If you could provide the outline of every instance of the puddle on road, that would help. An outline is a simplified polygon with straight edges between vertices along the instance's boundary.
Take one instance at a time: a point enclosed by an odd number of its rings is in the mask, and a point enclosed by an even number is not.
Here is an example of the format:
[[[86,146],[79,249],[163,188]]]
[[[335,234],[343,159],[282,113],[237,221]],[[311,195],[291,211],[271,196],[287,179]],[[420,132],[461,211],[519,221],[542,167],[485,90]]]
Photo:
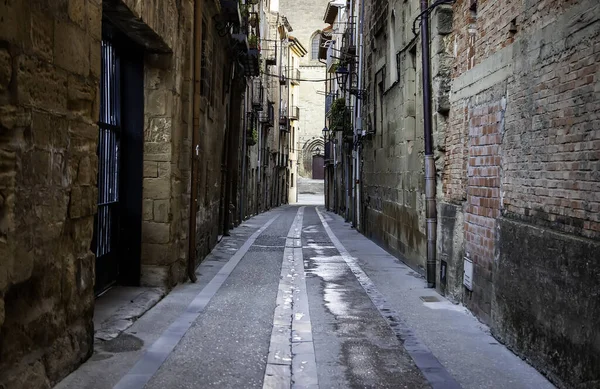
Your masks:
[[[105,342],[101,343],[99,348],[106,352],[115,353],[136,351],[141,349],[145,343],[141,339],[135,336],[126,333],[122,333],[122,334],[115,338]]]
[[[323,283],[323,297],[326,308],[336,317],[353,317],[352,310],[346,298],[347,289],[339,284],[347,272],[348,268],[341,256],[316,256],[310,258],[314,267],[306,269],[306,273],[319,277]]]

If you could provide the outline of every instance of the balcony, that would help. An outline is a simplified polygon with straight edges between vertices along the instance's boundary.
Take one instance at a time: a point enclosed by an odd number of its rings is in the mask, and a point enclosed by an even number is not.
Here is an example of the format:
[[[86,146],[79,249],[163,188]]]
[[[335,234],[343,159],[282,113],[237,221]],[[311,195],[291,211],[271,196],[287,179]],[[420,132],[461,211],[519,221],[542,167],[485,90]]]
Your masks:
[[[252,105],[255,111],[262,111],[263,109],[264,93],[264,89],[262,84],[262,80],[260,78],[256,78],[252,80]]]
[[[266,111],[260,112],[259,117],[259,121],[265,125],[269,127],[273,127],[274,125],[274,108],[272,104],[268,104],[268,107]]]
[[[343,57],[346,57],[346,60],[351,61],[355,60],[356,50],[356,41],[355,24],[353,20],[347,23],[346,28],[343,34],[342,39],[342,45],[341,50]]]
[[[266,46],[262,49],[264,57],[265,57],[265,63],[267,66],[272,65],[276,65],[277,61],[277,43],[275,42],[271,42],[267,41]]]
[[[299,120],[300,116],[300,112],[299,107],[295,106],[293,106],[290,108],[289,119],[292,120]]]
[[[325,113],[327,117],[329,116],[333,102],[337,99],[337,94],[335,93],[330,92],[326,95],[325,104]]]
[[[288,115],[286,111],[281,109],[280,114],[279,123],[280,131],[287,132],[289,132],[290,125]]]
[[[290,82],[294,85],[299,85],[300,83],[300,70],[298,69],[289,69],[288,76],[290,80]]]
[[[259,49],[252,48],[248,50],[246,55],[241,57],[245,72],[246,76],[256,77],[260,75],[259,62]]]

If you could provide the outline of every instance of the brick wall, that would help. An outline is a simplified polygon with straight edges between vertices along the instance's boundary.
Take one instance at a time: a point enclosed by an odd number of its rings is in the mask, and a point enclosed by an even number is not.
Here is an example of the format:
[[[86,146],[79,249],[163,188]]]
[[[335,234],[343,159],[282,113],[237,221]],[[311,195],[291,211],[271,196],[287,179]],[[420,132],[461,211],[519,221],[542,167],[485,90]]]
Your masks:
[[[468,119],[468,127],[469,131],[468,144],[467,192],[464,229],[465,253],[473,261],[475,281],[472,300],[468,300],[469,306],[484,322],[489,323],[491,313],[493,264],[495,251],[495,220],[500,214],[501,145],[502,134],[504,125],[504,111],[506,100],[502,95],[498,101],[498,96],[493,93],[489,93],[486,99],[469,108]]]
[[[594,320],[600,307],[588,292],[600,288],[597,254],[599,245],[600,142],[599,67],[600,5],[593,1],[537,1],[479,1],[472,10],[473,1],[458,1],[454,7],[455,60],[449,125],[445,138],[446,158],[443,175],[443,200],[462,204],[464,211],[464,249],[474,262],[473,291],[465,293],[465,302],[478,317],[490,325],[495,335],[546,374],[560,387],[584,386],[599,379],[597,372],[588,367],[598,365],[600,354],[594,347]]]

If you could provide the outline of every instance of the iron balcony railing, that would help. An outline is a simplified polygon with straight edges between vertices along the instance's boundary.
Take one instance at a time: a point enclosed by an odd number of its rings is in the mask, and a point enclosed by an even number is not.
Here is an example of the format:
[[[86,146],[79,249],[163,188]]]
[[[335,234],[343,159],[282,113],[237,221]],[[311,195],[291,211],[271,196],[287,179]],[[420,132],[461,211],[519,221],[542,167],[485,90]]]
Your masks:
[[[289,119],[292,120],[299,120],[300,118],[300,111],[299,107],[295,106],[293,106],[290,108]]]
[[[299,69],[290,69],[288,73],[288,78],[289,78],[291,83],[295,85],[299,85],[300,83],[301,74]]]
[[[331,109],[333,103],[338,96],[337,93],[330,92],[326,95],[325,102],[325,110],[326,116],[329,116]]]
[[[264,124],[271,127],[274,125],[274,108],[272,104],[268,104],[267,106],[267,110],[260,112],[259,117],[259,121]]]
[[[264,94],[264,90],[261,78],[254,78],[252,81],[252,104],[253,108],[257,111],[263,111]]]
[[[350,18],[346,25],[342,38],[342,45],[341,52],[346,56],[348,60],[354,60],[354,56],[356,53],[356,40],[355,25],[354,18]]]

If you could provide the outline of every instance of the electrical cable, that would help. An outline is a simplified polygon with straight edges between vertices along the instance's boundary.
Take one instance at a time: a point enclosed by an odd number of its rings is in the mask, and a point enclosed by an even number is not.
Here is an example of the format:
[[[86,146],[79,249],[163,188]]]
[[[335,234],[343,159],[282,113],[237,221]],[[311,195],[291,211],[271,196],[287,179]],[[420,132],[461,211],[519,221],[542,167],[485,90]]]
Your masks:
[[[331,80],[329,79],[301,79],[303,78],[297,79],[292,79],[290,78],[291,81],[310,82],[325,82]],[[280,75],[268,73],[266,72],[261,72],[261,74],[266,75],[272,77],[280,78]]]

